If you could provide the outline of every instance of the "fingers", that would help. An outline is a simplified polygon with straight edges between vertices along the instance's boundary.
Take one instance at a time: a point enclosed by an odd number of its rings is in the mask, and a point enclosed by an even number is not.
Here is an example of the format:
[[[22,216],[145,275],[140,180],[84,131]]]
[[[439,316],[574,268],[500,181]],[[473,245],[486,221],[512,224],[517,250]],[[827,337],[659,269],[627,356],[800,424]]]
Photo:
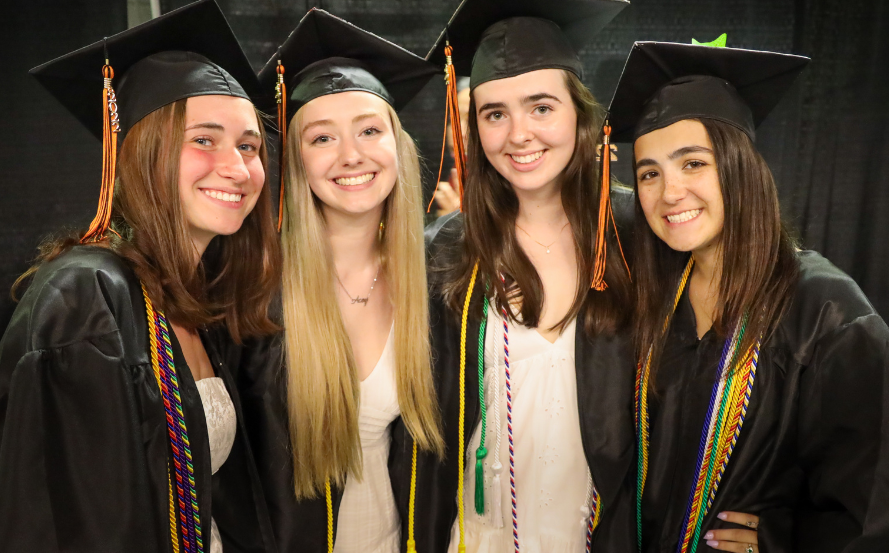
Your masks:
[[[728,511],[725,511],[718,514],[716,517],[722,520],[736,524],[742,525],[755,530],[758,526],[759,522],[759,518],[758,516],[745,513]]]
[[[732,529],[721,529],[719,530],[713,530],[709,531],[704,535],[704,539],[709,540],[739,542],[746,543],[758,544],[758,539],[757,532],[752,530]]]
[[[715,549],[723,551],[728,551],[736,553],[761,553],[757,545],[750,543],[741,543],[728,541],[708,540],[707,545]]]

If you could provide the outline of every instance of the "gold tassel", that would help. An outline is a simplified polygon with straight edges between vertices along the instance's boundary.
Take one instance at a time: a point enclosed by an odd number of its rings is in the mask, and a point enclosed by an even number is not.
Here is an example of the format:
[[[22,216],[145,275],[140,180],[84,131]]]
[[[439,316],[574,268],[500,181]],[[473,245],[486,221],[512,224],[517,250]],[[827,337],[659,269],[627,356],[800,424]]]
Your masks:
[[[278,123],[280,138],[279,167],[280,178],[277,232],[281,232],[283,217],[283,212],[285,197],[285,167],[284,163],[286,148],[287,123],[287,99],[286,86],[284,82],[284,75],[285,69],[279,59],[276,70],[277,74],[277,79],[276,92]]]
[[[102,240],[109,227],[110,222],[115,180],[117,145],[117,134],[120,130],[115,91],[112,89],[113,69],[106,58],[106,62],[102,69],[104,82],[103,93],[103,155],[102,178],[99,203],[97,212],[86,233],[81,239],[81,243],[93,242]]]

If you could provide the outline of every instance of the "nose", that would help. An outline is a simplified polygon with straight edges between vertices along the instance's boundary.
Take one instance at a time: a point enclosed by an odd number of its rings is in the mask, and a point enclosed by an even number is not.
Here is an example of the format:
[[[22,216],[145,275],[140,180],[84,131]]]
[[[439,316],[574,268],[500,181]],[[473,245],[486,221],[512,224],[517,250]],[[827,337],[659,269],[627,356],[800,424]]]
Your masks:
[[[677,203],[683,199],[687,193],[687,189],[684,185],[679,177],[665,172],[663,179],[664,184],[663,193],[663,199],[666,203],[673,204]]]
[[[525,117],[521,115],[518,115],[512,118],[509,136],[509,141],[514,145],[520,146],[530,141],[533,137],[533,133],[531,130]]]
[[[249,179],[250,174],[243,157],[240,151],[236,147],[219,153],[217,169],[218,174],[223,177],[231,180],[238,184],[245,182]]]
[[[346,137],[340,141],[339,160],[342,166],[351,166],[358,165],[363,160],[363,155],[358,147],[357,141],[351,137]]]

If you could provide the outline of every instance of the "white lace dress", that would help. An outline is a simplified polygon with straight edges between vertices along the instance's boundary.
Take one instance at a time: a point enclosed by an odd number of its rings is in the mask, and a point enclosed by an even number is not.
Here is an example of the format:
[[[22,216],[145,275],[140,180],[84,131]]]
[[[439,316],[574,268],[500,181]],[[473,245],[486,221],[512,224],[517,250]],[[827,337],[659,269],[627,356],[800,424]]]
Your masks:
[[[573,320],[553,344],[533,329],[509,323],[509,350],[513,407],[514,453],[519,543],[522,553],[580,553],[585,551],[587,522],[590,511],[591,480],[581,442],[575,370],[575,322]],[[477,514],[475,508],[476,453],[481,435],[481,424],[477,425],[469,443],[465,465],[464,492],[466,551],[470,553],[501,553],[513,550],[506,393],[503,359],[503,321],[492,309],[487,320],[485,351],[485,393],[487,432],[485,447],[489,451],[484,461],[484,515]],[[449,552],[458,551],[459,527],[455,520]],[[499,480],[499,498],[495,497],[495,480]]]
[[[209,437],[212,473],[215,474],[227,459],[232,447],[236,433],[236,416],[233,404],[222,379],[217,376],[196,381],[204,410]],[[211,545],[209,553],[222,553],[223,549],[219,532],[215,520],[211,520]]]
[[[400,415],[395,382],[393,340],[394,333],[391,329],[386,344],[379,360],[373,370],[361,384],[359,414],[359,429],[363,460],[362,479],[348,477],[338,513],[334,553],[399,553],[400,524],[390,481],[387,463],[391,440],[389,425]]]

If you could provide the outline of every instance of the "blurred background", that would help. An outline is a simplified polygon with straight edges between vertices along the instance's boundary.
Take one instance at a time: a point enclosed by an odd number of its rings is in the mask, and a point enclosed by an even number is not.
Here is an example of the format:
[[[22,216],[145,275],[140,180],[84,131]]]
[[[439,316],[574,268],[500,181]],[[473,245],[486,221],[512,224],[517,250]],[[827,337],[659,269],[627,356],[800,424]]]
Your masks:
[[[884,318],[889,314],[889,31],[889,1],[872,0],[631,0],[632,4],[583,49],[584,81],[603,104],[608,104],[631,46],[637,40],[685,42],[712,40],[725,31],[729,46],[801,54],[814,60],[757,133],[757,145],[776,176],[785,220],[796,230],[805,247],[819,251],[856,280]],[[26,73],[32,67],[189,3],[185,0],[9,0],[0,16],[0,37],[4,54],[0,60],[0,306],[0,332],[4,330],[15,306],[8,293],[11,284],[29,265],[42,238],[62,227],[85,227],[93,217],[100,189],[101,144]],[[256,70],[266,62],[310,7],[320,7],[424,57],[460,0],[218,0]],[[436,77],[401,114],[402,121],[419,146],[425,165],[425,197],[430,199],[438,169],[444,121],[444,81]],[[630,145],[619,145],[615,173],[622,182],[631,182]]]

